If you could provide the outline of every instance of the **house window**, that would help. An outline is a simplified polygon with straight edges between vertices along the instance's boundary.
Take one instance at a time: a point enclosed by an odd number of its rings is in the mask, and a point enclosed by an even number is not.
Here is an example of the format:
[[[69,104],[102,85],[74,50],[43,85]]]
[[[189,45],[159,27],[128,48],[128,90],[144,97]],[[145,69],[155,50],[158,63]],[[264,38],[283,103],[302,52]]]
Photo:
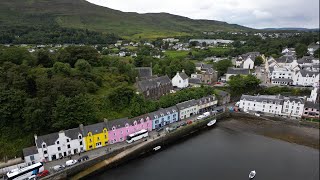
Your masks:
[[[78,142],[81,144],[79,145],[83,145],[82,141]]]
[[[114,136],[116,136],[116,133],[114,133]]]
[[[107,131],[108,130],[104,129],[104,133],[107,133]]]
[[[67,143],[68,142],[71,140],[67,139]]]
[[[82,136],[80,134],[78,138],[81,139],[82,139]]]
[[[116,128],[114,127],[112,127],[112,129],[114,132]]]
[[[61,149],[60,147],[57,148],[59,152]]]
[[[107,135],[105,135],[105,139],[107,139]]]
[[[47,154],[47,151],[45,149],[44,154]]]
[[[67,148],[70,148],[70,144],[69,145],[68,143]]]
[[[123,131],[119,132],[122,134],[123,134]]]
[[[92,142],[92,139],[90,139],[90,142]]]
[[[125,130],[127,131],[128,134],[129,132],[129,130]]]
[[[44,148],[46,148],[46,145],[44,144],[41,146]]]
[[[100,139],[98,136],[97,138],[98,142]]]
[[[57,141],[57,144],[59,144],[59,141]]]

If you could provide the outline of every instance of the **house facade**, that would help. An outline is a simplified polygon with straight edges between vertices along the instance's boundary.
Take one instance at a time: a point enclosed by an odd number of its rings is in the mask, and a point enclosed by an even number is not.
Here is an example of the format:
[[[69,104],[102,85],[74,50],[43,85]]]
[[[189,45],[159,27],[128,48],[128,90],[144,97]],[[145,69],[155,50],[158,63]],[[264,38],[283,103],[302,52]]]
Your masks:
[[[109,137],[109,144],[113,144],[125,141],[127,138],[127,136],[143,129],[150,131],[152,130],[152,121],[150,116],[148,115],[141,115],[143,116],[136,117],[132,119],[124,118],[108,121]]]
[[[70,129],[65,131],[61,131],[58,133],[54,133],[38,137],[37,135],[34,136],[37,149],[38,149],[39,157],[41,162],[51,161],[62,157],[66,157],[67,156],[76,154],[80,152],[84,151],[85,148],[82,133],[80,129],[81,128],[73,128],[75,129]]]
[[[293,85],[309,86],[313,86],[315,83],[319,83],[319,72],[310,71],[302,70],[296,73],[293,79]]]
[[[31,146],[33,147],[24,148],[23,150],[23,154],[25,163],[27,163],[29,165],[39,162],[40,162],[40,158],[37,147],[35,146]]]
[[[230,103],[230,97],[231,99],[230,93],[229,93],[225,91],[219,91],[217,92],[218,96],[218,104],[219,106],[224,105],[228,103]]]
[[[176,105],[178,110],[179,110],[179,115],[181,120],[188,118],[191,116],[195,115],[199,113],[199,109],[198,102],[195,100],[194,99],[180,103]]]
[[[172,85],[175,87],[177,87],[181,89],[183,88],[187,88],[189,85],[189,77],[186,75],[184,70],[183,69],[181,73],[177,72],[177,74],[173,77],[172,81]]]
[[[179,121],[179,114],[178,110],[176,106],[173,106],[168,108],[162,109],[161,109],[157,111],[150,113],[149,114],[149,115],[152,119],[152,129],[156,129],[167,125],[175,122]]]
[[[254,69],[254,59],[251,59],[251,56],[250,56],[244,60],[243,64],[243,68],[246,69]]]
[[[284,116],[290,117],[301,118],[302,115],[304,110],[304,98],[302,97],[284,97],[283,104],[283,106],[281,115]]]
[[[218,102],[218,101],[214,95],[209,95],[211,96],[204,97],[197,100],[198,102],[199,109],[199,113],[201,113],[213,111],[213,109],[217,106]]]
[[[243,109],[245,111],[255,111],[255,112],[259,111],[264,113],[268,113],[276,115],[281,115],[283,102],[283,97],[280,95],[275,95],[277,96],[271,95],[262,95],[254,96],[246,95],[242,95],[241,99],[240,100],[239,108]]]
[[[303,114],[303,118],[307,118],[320,119],[319,113],[320,108],[320,104],[319,103],[311,102],[306,102],[304,108]]]
[[[83,131],[83,139],[85,143],[85,149],[86,151],[91,150],[102,147],[108,145],[109,137],[108,133],[107,124],[106,122],[102,122],[98,123],[86,126],[80,125],[80,129],[84,130]]]
[[[168,94],[173,90],[173,86],[171,81],[168,76],[160,76],[162,77],[157,77],[146,79],[147,80],[138,81],[136,85],[138,89],[139,92],[143,94],[143,96],[147,99],[158,99],[162,96]]]
[[[235,68],[229,67],[227,72],[226,75],[226,81],[229,81],[231,76],[242,75],[248,75],[250,74],[250,70],[248,69],[239,68]]]

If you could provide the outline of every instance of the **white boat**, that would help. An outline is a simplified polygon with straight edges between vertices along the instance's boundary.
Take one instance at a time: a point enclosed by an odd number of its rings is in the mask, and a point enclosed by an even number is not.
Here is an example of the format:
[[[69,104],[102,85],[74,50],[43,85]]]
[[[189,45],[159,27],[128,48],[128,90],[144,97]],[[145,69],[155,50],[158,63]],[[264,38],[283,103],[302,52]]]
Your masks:
[[[210,127],[211,126],[215,124],[216,123],[216,119],[215,119],[211,121],[206,125]]]
[[[152,149],[155,151],[156,151],[162,148],[160,147],[162,146],[157,146]]]
[[[249,179],[253,179],[255,177],[256,173],[256,171],[254,170],[250,172],[249,175]]]

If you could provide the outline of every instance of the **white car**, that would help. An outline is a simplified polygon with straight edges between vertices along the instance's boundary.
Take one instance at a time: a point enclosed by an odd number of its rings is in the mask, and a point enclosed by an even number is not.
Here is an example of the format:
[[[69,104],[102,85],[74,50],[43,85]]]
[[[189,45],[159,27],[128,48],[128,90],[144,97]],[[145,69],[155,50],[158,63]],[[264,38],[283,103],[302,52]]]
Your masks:
[[[27,180],[36,180],[37,178],[37,176],[35,175],[33,175],[29,177],[28,176]]]
[[[259,113],[255,113],[254,115],[260,117],[261,115]]]
[[[197,117],[197,120],[200,120],[206,117],[202,115],[201,115]]]
[[[63,165],[55,165],[57,166],[53,166],[52,169],[55,171],[59,171],[64,169],[66,167]]]
[[[68,167],[73,165],[77,163],[79,161],[75,160],[70,160],[66,161],[66,166]]]

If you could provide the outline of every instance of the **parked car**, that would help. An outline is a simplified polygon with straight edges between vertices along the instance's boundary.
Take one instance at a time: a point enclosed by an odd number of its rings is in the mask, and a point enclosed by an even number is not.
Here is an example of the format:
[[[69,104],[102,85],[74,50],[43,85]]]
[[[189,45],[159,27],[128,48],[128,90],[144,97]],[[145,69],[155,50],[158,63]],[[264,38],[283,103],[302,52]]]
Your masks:
[[[44,177],[50,174],[48,170],[46,170],[42,171],[42,172],[37,174],[37,176],[38,178],[43,177]]]
[[[259,113],[255,113],[254,115],[260,117],[261,115]]]
[[[36,180],[37,178],[37,176],[36,175],[32,175],[28,177],[27,180]]]
[[[210,112],[207,112],[203,113],[203,116],[206,117],[210,116]]]
[[[78,162],[81,162],[89,159],[90,158],[86,155],[81,157],[78,159]]]
[[[193,121],[189,120],[188,119],[187,124],[192,124],[192,122]]]
[[[200,120],[206,117],[202,115],[201,115],[197,117],[197,120]]]
[[[160,127],[155,130],[158,132],[159,132],[163,130],[163,127]]]
[[[67,167],[72,166],[78,162],[77,160],[68,160],[67,162],[66,160],[66,165]]]
[[[213,113],[211,114],[217,114],[219,112],[215,110],[211,112]]]
[[[59,171],[64,169],[66,167],[63,165],[55,165],[57,166],[53,166],[52,169],[55,171]]]
[[[183,122],[179,125],[182,126],[186,126],[187,124],[187,122]]]

